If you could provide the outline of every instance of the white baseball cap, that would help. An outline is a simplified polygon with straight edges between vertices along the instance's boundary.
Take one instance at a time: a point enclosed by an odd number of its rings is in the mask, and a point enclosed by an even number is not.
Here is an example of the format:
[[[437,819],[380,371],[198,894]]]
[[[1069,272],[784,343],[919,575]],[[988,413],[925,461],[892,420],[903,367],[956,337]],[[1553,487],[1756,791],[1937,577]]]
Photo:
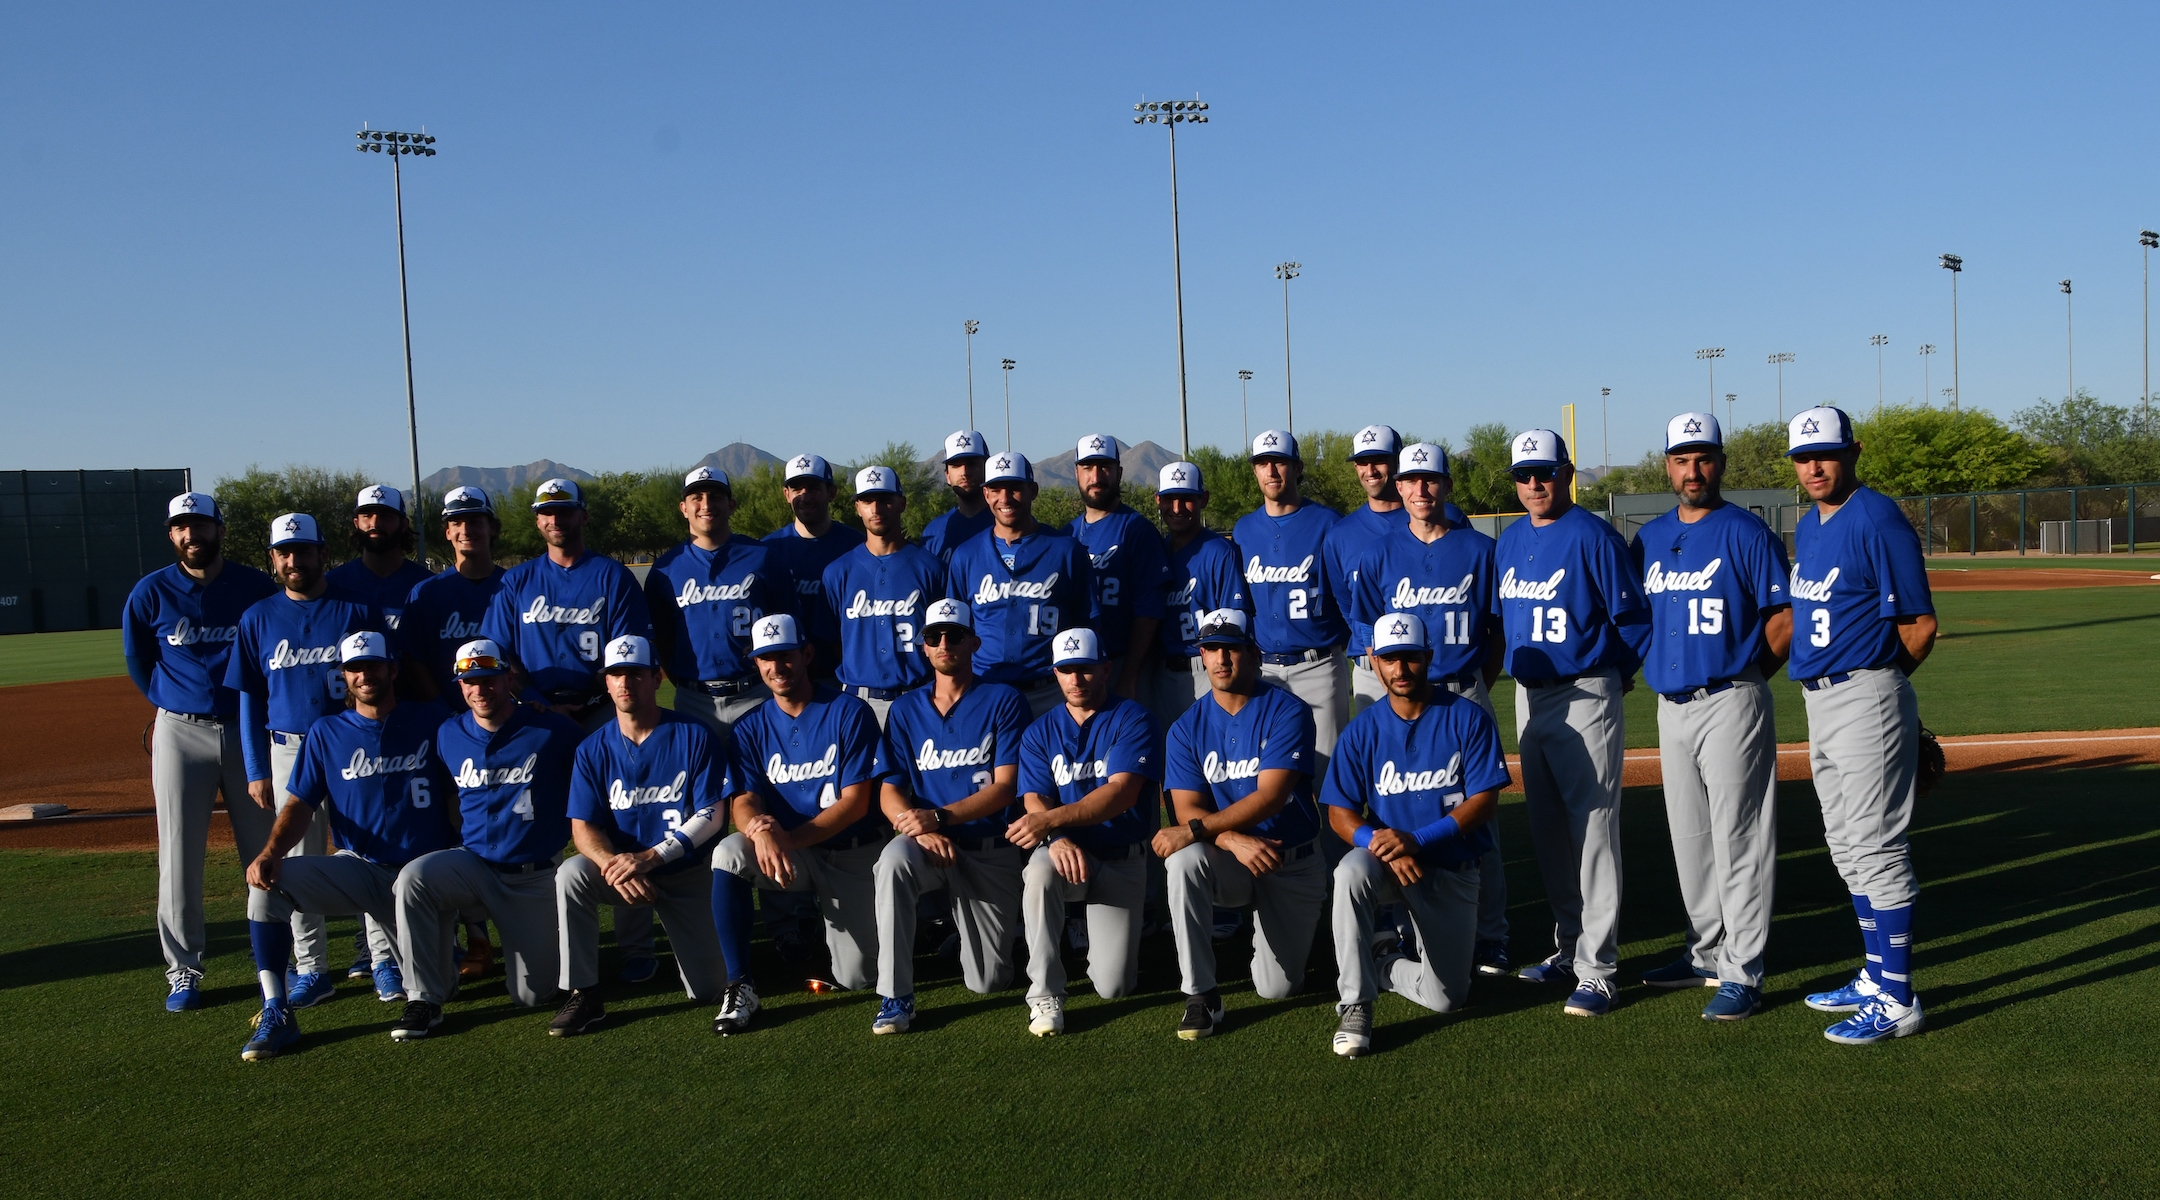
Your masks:
[[[1158,495],[1200,495],[1206,491],[1202,471],[1198,465],[1188,461],[1176,461],[1163,467],[1159,474]]]
[[[1057,633],[1053,645],[1053,667],[1060,667],[1098,663],[1104,661],[1099,638],[1094,630],[1085,628],[1074,628]]]
[[[1668,422],[1665,438],[1665,451],[1669,453],[1693,446],[1723,447],[1721,426],[1713,414],[1705,412],[1685,412],[1674,417]]]
[[[1565,442],[1555,431],[1539,428],[1526,431],[1513,437],[1511,467],[1538,466],[1557,466],[1570,462]]]
[[[752,627],[752,655],[758,657],[799,649],[804,643],[795,618],[788,613],[766,615],[758,619]]]
[[[552,478],[543,482],[536,490],[530,508],[536,512],[550,508],[585,508],[581,490],[575,482],[564,478]]]
[[[1251,644],[1250,622],[1247,614],[1240,609],[1225,608],[1208,611],[1199,621],[1196,644],[1203,646],[1212,645],[1242,645]]]
[[[502,675],[508,670],[502,650],[493,640],[483,638],[469,641],[459,646],[453,663],[455,679],[462,680]]]
[[[369,631],[351,633],[340,642],[340,662],[347,665],[360,662],[391,660],[387,638],[382,633]]]
[[[972,630],[973,626],[971,607],[959,599],[945,598],[931,603],[925,611],[924,630],[939,626],[956,626]]]
[[[314,516],[303,513],[288,513],[275,518],[271,523],[271,547],[277,547],[295,543],[313,544],[323,544]]]
[[[1291,433],[1281,430],[1267,430],[1253,440],[1250,458],[1255,461],[1263,458],[1278,457],[1301,462],[1297,441]]]
[[[1425,475],[1451,477],[1446,451],[1436,444],[1420,442],[1403,448],[1399,454],[1396,476]]]
[[[214,497],[204,493],[186,492],[172,498],[168,505],[168,524],[192,517],[201,517],[222,523],[223,519]]]
[[[1833,406],[1819,406],[1802,411],[1791,420],[1788,433],[1789,445],[1787,457],[1804,452],[1848,449],[1855,441],[1850,417],[1843,411]]]
[[[1400,435],[1392,427],[1382,424],[1365,426],[1353,436],[1349,461],[1355,462],[1370,458],[1396,458],[1401,447]]]
[[[372,485],[359,491],[356,502],[356,509],[381,508],[396,511],[401,513],[405,512],[403,497],[398,489],[384,485]]]
[[[1375,623],[1370,652],[1374,655],[1409,653],[1431,654],[1422,620],[1416,613],[1395,612],[1383,614]]]
[[[1114,437],[1098,434],[1091,434],[1079,439],[1076,449],[1076,464],[1094,461],[1120,462],[1120,444]]]
[[[474,513],[494,513],[492,499],[485,490],[467,485],[451,489],[445,496],[443,502],[443,516],[447,518]]]
[[[1025,456],[1016,452],[1006,451],[990,457],[987,463],[984,481],[986,485],[997,482],[1034,482],[1034,472],[1031,464]]]
[[[803,478],[814,478],[830,484],[834,481],[830,464],[818,454],[803,454],[790,459],[785,466],[783,482],[789,484]]]
[[[857,498],[882,494],[902,495],[899,476],[893,468],[882,466],[869,466],[858,471],[854,478],[854,491]]]
[[[701,487],[716,487],[732,495],[731,480],[725,471],[709,466],[699,466],[686,473],[683,482],[683,493],[686,497],[693,491]]]
[[[975,430],[961,430],[950,434],[944,441],[944,461],[949,462],[957,459],[971,457],[987,457],[989,453],[984,435]]]
[[[645,637],[637,635],[624,635],[609,642],[605,650],[603,666],[603,672],[612,671],[619,667],[649,668],[655,666],[651,645]]]

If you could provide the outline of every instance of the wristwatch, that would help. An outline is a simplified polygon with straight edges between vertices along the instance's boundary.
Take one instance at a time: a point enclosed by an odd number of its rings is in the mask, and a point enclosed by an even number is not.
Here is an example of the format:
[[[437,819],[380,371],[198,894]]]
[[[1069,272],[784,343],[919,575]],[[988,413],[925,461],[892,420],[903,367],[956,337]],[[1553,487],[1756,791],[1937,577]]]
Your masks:
[[[1211,838],[1205,826],[1204,819],[1194,818],[1189,821],[1189,828],[1193,837],[1196,842],[1211,842]]]
[[[931,810],[933,814],[933,825],[937,828],[941,828],[947,823],[947,815],[942,807],[935,807]]]

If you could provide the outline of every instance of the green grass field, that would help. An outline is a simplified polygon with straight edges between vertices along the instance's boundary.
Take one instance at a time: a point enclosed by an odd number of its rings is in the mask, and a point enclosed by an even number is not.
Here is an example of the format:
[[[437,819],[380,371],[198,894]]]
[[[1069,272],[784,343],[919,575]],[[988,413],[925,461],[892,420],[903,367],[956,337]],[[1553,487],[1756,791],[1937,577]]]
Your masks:
[[[1913,848],[1923,882],[1915,970],[1931,1024],[1925,1035],[1867,1049],[1830,1045],[1800,994],[1843,981],[1859,945],[1806,784],[1782,788],[1782,857],[1766,1012],[1736,1027],[1698,1020],[1705,993],[1626,988],[1616,1012],[1596,1022],[1562,1016],[1559,993],[1510,980],[1480,981],[1467,1010],[1445,1018],[1383,996],[1375,1054],[1355,1063],[1332,1058],[1331,968],[1286,1002],[1254,998],[1239,954],[1225,954],[1230,1022],[1215,1040],[1178,1042],[1175,964],[1167,938],[1147,943],[1141,993],[1119,1002],[1076,999],[1065,1038],[1028,1038],[1019,991],[977,998],[926,959],[916,1032],[871,1038],[872,999],[785,992],[775,961],[759,960],[772,1007],[749,1035],[716,1039],[707,1008],[653,984],[617,997],[600,1032],[567,1042],[544,1036],[548,1013],[511,1007],[496,976],[453,1004],[440,1038],[399,1046],[386,1036],[394,1011],[357,983],[301,1017],[302,1049],[265,1065],[237,1059],[256,1000],[231,852],[212,859],[210,1008],[168,1016],[150,919],[154,874],[149,854],[0,853],[0,1054],[11,1084],[0,1095],[0,1178],[13,1195],[377,1194],[1247,1196],[2150,1195],[2160,1183],[2152,1114],[2160,1097],[2160,868],[2160,770],[1954,777],[1918,810]],[[1641,790],[1626,801],[1625,979],[1675,953],[1682,923],[1658,796]],[[1519,803],[1503,809],[1517,958],[1540,954],[1548,927]]]
[[[0,638],[0,687],[126,675],[127,671],[118,630],[94,630],[59,633],[13,635]]]

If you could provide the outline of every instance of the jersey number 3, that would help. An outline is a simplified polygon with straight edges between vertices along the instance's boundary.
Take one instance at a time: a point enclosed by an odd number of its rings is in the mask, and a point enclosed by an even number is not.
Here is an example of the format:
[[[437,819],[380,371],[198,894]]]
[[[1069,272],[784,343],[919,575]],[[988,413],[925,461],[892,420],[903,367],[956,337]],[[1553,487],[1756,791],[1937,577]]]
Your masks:
[[[1828,647],[1831,641],[1831,618],[1827,608],[1816,608],[1811,614],[1810,645],[1817,647]]]

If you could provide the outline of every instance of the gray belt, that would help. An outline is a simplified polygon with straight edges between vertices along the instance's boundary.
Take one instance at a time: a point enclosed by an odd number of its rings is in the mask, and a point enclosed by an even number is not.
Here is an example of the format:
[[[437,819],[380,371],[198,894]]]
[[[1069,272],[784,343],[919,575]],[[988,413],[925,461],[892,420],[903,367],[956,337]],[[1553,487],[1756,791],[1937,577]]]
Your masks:
[[[743,694],[759,684],[761,680],[746,677],[737,679],[721,680],[704,680],[696,682],[693,686],[708,696],[717,697],[727,697]]]

